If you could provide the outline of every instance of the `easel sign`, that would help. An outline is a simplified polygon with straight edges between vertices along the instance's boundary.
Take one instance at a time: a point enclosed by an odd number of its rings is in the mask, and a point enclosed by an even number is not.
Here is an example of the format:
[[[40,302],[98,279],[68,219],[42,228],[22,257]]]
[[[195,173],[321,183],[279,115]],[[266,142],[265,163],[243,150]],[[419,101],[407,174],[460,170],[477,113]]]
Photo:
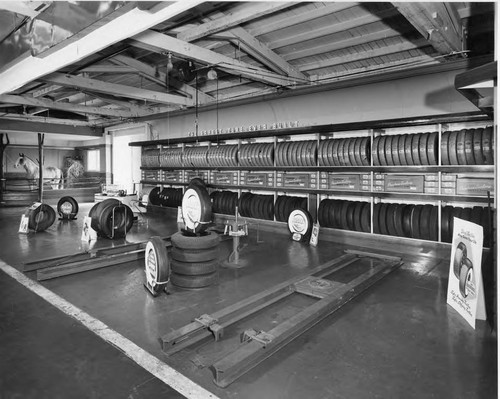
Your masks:
[[[84,217],[82,232],[81,241],[88,242],[92,241],[97,239],[97,233],[91,226],[91,217],[88,216]]]
[[[482,262],[483,230],[482,226],[458,218],[454,218],[454,223],[452,247],[447,297],[447,303],[452,307],[475,329],[475,319],[486,320],[486,315],[481,266]]]
[[[28,231],[29,219],[26,215],[22,214],[18,232],[21,233],[28,234]]]
[[[319,223],[318,225],[317,223],[313,225],[310,241],[310,245],[314,246],[315,247],[317,246],[319,237]]]

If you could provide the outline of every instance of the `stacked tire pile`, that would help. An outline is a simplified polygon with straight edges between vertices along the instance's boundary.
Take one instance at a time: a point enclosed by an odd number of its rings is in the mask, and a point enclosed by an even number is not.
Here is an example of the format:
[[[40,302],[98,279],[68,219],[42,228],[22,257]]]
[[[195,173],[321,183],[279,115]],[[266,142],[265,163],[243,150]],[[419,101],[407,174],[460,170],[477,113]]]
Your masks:
[[[52,207],[46,204],[42,203],[35,203],[27,209],[24,214],[28,219],[28,228],[36,232],[40,232],[45,230],[49,228],[54,222],[56,217],[56,213]]]
[[[277,166],[317,166],[317,158],[318,148],[317,141],[308,141],[298,141],[282,142],[277,144],[275,153],[276,163]]]
[[[454,217],[469,221],[477,224],[483,226],[484,237],[483,246],[488,247],[492,244],[491,237],[491,229],[489,225],[494,219],[493,209],[491,212],[491,216],[487,207],[475,206],[471,208],[467,208],[448,206],[442,207],[441,220],[441,238],[443,242],[451,243],[453,237]]]
[[[374,139],[371,151],[373,162],[375,166],[407,166],[430,165],[438,165],[439,157],[439,153],[438,132],[430,132],[428,133],[407,134],[393,135],[385,135],[379,136]]]
[[[370,166],[370,156],[371,152],[370,145],[370,137],[352,137],[354,138],[333,139],[320,141],[318,151],[318,158],[319,166]]]
[[[438,207],[433,205],[396,204],[394,203],[379,203],[374,205],[374,213],[373,217],[374,223],[374,233],[379,234],[420,239],[434,241],[438,241]]]
[[[238,206],[239,208],[239,212],[241,216],[259,219],[270,220],[274,219],[274,195],[262,195],[254,194],[249,192],[245,192],[240,197]]]
[[[157,149],[149,149],[147,150],[143,150],[142,154],[141,155],[141,165],[145,167],[158,167],[160,166],[159,157],[159,150]]]
[[[447,131],[443,133],[441,143],[442,165],[492,165],[494,161],[493,148],[493,127],[485,127],[487,128],[469,129],[463,129],[459,131]]]
[[[210,195],[212,202],[212,212],[229,215],[234,215],[238,204],[238,195],[236,192],[226,191],[213,191]]]
[[[244,166],[248,167],[255,166],[274,166],[274,147],[273,143],[256,143],[252,144],[247,144],[241,145],[239,151],[238,155],[240,166]]]
[[[207,167],[207,160],[208,146],[201,146],[199,147],[186,147],[184,150],[184,159],[183,157],[185,167]]]
[[[118,200],[114,199],[107,199],[94,205],[89,212],[89,217],[91,217],[91,227],[96,231],[98,236],[112,239],[123,238],[133,225],[133,220],[134,216],[132,211],[129,207]]]
[[[348,230],[366,232],[371,232],[370,203],[366,202],[328,199],[324,199],[320,203],[318,210],[318,220],[321,226],[326,227]]]
[[[274,212],[276,220],[282,222],[288,222],[289,214],[295,209],[301,209],[307,211],[307,198],[303,197],[289,196],[284,195],[282,196],[278,196],[274,207]]]
[[[225,145],[223,146],[213,146],[209,147],[208,151],[207,156],[208,165],[214,167],[234,167],[238,166],[238,145]]]
[[[182,148],[163,148],[159,153],[159,161],[161,167],[183,167],[182,160]]]
[[[213,232],[209,232],[199,236],[189,236],[178,232],[171,236],[172,249],[171,252],[171,261],[170,265],[171,269],[170,281],[176,286],[184,288],[200,288],[208,286],[217,281],[218,252],[219,236]]]

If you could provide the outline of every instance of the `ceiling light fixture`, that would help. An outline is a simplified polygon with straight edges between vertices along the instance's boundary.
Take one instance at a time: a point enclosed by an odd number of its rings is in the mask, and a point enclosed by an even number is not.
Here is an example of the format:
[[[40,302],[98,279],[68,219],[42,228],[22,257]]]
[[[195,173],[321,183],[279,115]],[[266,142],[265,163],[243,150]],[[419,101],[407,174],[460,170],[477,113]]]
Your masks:
[[[212,68],[210,68],[207,72],[207,79],[210,80],[216,80],[218,77],[216,70]]]
[[[172,55],[169,51],[168,56],[168,61],[166,66],[167,70],[167,73],[171,71],[173,69],[172,56]]]

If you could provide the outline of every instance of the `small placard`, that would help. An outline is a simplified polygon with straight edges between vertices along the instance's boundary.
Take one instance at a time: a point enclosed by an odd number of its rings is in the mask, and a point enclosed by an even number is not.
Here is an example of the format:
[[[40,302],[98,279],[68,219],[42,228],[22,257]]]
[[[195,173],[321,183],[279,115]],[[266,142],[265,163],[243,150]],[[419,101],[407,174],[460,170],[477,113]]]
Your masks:
[[[21,233],[27,234],[28,232],[29,219],[26,215],[22,214],[18,232]]]
[[[311,177],[309,174],[290,174],[288,173],[283,175],[283,186],[286,187],[293,187],[308,188],[310,187]]]
[[[456,181],[456,193],[459,195],[486,195],[487,192],[494,193],[494,178],[458,178]]]
[[[92,241],[97,239],[97,234],[95,230],[91,227],[91,217],[87,216],[85,216],[83,222],[83,226],[82,230],[81,241],[88,242]]]
[[[312,229],[310,241],[310,245],[317,247],[319,236],[319,224],[317,223],[315,224],[314,224]]]
[[[329,189],[347,190],[351,190],[356,191],[360,189],[360,176],[353,174],[347,174],[343,175],[335,174],[336,175],[331,174],[329,180]]]

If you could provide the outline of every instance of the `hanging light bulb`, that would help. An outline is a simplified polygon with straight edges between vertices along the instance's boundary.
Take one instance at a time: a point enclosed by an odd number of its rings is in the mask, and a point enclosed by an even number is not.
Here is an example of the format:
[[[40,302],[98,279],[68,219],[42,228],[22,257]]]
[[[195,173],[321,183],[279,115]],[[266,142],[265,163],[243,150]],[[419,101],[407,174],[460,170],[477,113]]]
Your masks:
[[[172,56],[172,55],[169,51],[168,56],[168,61],[166,66],[167,70],[167,73],[171,71],[173,69]]]
[[[210,68],[207,72],[207,76],[208,80],[216,80],[218,76],[216,70],[212,68]]]

